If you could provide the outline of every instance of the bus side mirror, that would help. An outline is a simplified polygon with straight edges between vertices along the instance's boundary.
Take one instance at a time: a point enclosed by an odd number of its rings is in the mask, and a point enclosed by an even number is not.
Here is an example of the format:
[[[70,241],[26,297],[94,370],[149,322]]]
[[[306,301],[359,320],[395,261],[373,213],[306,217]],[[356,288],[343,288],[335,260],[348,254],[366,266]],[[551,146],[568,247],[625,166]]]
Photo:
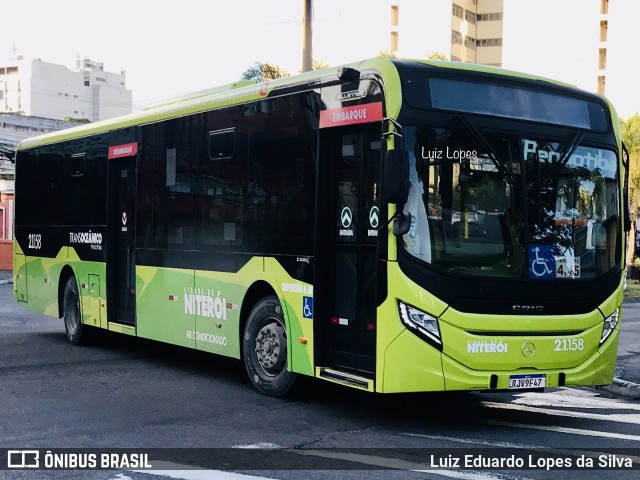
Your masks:
[[[396,236],[402,236],[406,234],[410,231],[412,220],[412,215],[407,212],[403,212],[395,215],[393,226],[393,234]]]
[[[407,202],[409,191],[409,157],[407,152],[403,150],[397,150],[393,149],[386,152],[383,168],[383,187],[384,197],[387,202],[401,205]]]

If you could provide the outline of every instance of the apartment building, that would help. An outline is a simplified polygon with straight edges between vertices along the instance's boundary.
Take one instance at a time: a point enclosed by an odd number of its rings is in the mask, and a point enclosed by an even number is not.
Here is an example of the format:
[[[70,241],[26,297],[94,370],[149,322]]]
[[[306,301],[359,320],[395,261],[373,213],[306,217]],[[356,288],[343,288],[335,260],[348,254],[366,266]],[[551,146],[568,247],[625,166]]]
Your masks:
[[[497,66],[502,66],[503,22],[504,0],[439,0],[427,2],[418,2],[414,0],[390,0],[389,5],[389,51],[400,57],[412,57],[423,58],[431,54],[443,54],[448,60]]]
[[[600,0],[600,13],[599,30],[598,65],[597,92],[604,95],[606,91],[606,79],[607,57],[608,36],[609,20],[609,0]]]
[[[64,66],[43,61],[39,59],[28,60],[14,51],[7,64],[0,65],[0,112],[21,113],[25,115],[57,119],[85,119],[93,122],[131,113],[132,109],[132,92],[126,88],[126,79],[125,72],[113,73],[105,71],[102,63],[86,58],[76,60],[76,70],[71,70]]]
[[[635,0],[387,0],[384,5],[380,3],[378,8],[386,10],[386,43],[384,47],[399,57],[420,58],[439,53],[449,60],[491,65],[557,79],[609,97],[624,118],[640,110],[640,90],[635,87],[636,80],[631,73],[632,59],[629,55],[629,45],[633,44],[633,34],[640,11],[640,2]],[[370,49],[366,56],[374,52]]]
[[[452,4],[451,23],[451,39],[450,60],[474,63],[502,67],[503,23],[503,0],[454,0]]]

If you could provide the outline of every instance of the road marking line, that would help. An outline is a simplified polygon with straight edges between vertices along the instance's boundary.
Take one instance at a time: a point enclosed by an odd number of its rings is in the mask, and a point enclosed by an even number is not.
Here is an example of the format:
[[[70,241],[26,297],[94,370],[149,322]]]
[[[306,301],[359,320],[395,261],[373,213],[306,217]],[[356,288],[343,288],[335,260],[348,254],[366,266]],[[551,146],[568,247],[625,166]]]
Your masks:
[[[602,397],[597,393],[574,389],[566,389],[553,392],[543,392],[545,393],[532,392],[516,395],[518,398],[513,400],[512,404],[527,405],[541,407],[575,408],[596,409],[636,410],[640,411],[640,404],[616,399],[609,399]]]
[[[452,478],[463,480],[507,480],[509,479],[532,480],[521,476],[516,477],[506,476],[498,473],[498,476],[486,473],[478,473],[462,471],[425,469],[426,462],[417,463],[394,458],[344,452],[336,452],[324,450],[293,450],[290,452],[305,455],[344,460],[387,469],[391,469],[401,471],[410,471],[422,473],[426,472]]]
[[[445,436],[403,432],[401,435],[443,441],[455,442],[459,443],[468,444],[481,445],[496,448],[530,449],[538,449],[542,447],[536,446],[520,444],[508,442],[496,442],[477,439],[469,438],[462,438]]]
[[[601,414],[561,410],[556,410],[522,405],[498,403],[494,402],[482,402],[483,405],[489,408],[511,410],[536,413],[541,413],[547,415],[554,416],[578,418],[583,418],[621,423],[636,424],[640,424],[640,414]]]
[[[154,466],[154,470],[129,470],[132,472],[163,476],[175,479],[184,480],[276,480],[268,477],[256,476],[217,470],[206,469],[189,465],[179,464],[171,462],[157,461],[151,461]],[[115,480],[127,480],[118,478]],[[160,470],[155,468],[160,466]]]
[[[495,475],[487,473],[479,473],[460,471],[452,471],[448,470],[444,471],[440,470],[414,470],[414,472],[429,473],[462,480],[534,480],[528,477],[507,475],[503,474],[497,474]]]
[[[481,420],[481,423],[511,427],[547,431],[554,431],[560,433],[564,433],[607,438],[619,439],[640,442],[640,436],[618,433],[597,431],[555,426],[546,426],[526,424],[515,423],[493,420]]]
[[[575,455],[575,451],[570,450],[563,448],[552,448],[545,446],[520,444],[508,442],[494,442],[477,439],[442,436],[411,433],[401,433],[401,435],[424,438],[428,439],[486,446],[493,448],[506,448],[526,450],[535,450],[546,449],[553,452],[570,455]],[[482,421],[482,423],[492,424],[520,428],[525,428],[545,430],[566,430],[560,433],[575,433],[585,435],[591,435],[586,432],[591,432],[596,436],[603,436],[616,435],[612,438],[619,438],[640,441],[640,437],[621,434],[608,434],[603,432],[599,432],[558,427],[547,427],[496,421]],[[580,452],[586,456],[594,458],[611,453],[607,452],[589,451],[585,450]],[[640,463],[640,457],[634,456],[627,456],[635,463]]]

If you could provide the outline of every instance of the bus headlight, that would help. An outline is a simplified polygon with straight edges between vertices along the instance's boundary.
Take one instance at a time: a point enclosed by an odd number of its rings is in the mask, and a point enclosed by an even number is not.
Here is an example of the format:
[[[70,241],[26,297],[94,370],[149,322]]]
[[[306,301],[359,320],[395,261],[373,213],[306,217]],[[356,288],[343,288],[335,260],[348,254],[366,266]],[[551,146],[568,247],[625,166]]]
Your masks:
[[[600,344],[603,344],[613,331],[618,323],[619,309],[616,309],[614,313],[605,319],[604,322],[603,330],[601,335]]]
[[[416,308],[402,302],[398,301],[400,317],[403,324],[415,334],[442,351],[442,342],[437,318]]]

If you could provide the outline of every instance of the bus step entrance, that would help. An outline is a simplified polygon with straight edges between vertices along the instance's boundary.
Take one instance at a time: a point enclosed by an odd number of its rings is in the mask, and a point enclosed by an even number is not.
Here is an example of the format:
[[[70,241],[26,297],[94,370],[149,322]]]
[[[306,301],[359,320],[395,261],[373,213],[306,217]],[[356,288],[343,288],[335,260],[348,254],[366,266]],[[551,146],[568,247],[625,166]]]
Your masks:
[[[374,391],[374,383],[373,379],[365,377],[348,372],[341,371],[330,368],[322,367],[317,367],[317,371],[316,373],[318,377],[327,380],[337,383],[370,391]]]

